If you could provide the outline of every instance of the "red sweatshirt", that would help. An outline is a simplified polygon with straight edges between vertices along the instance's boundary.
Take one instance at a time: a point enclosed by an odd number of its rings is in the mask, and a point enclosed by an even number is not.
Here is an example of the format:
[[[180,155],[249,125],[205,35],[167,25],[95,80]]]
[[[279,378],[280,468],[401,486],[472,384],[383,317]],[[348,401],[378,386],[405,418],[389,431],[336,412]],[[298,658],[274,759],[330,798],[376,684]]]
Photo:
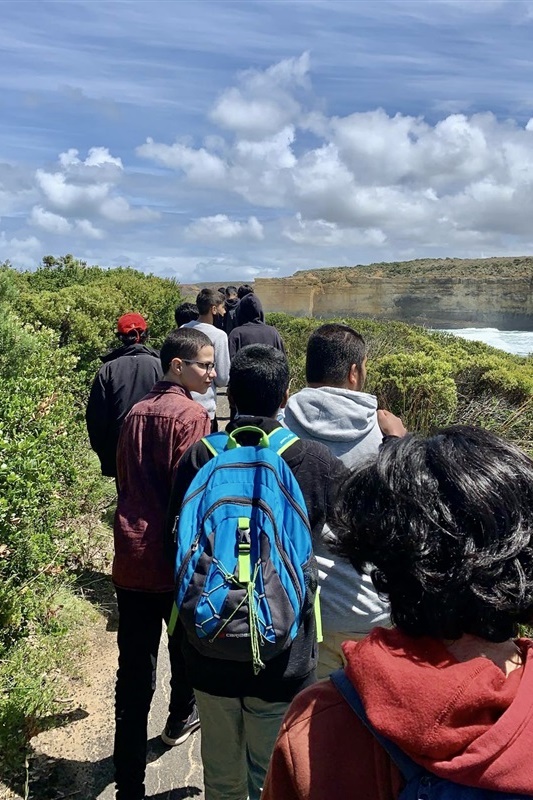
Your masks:
[[[467,785],[510,793],[533,795],[533,764],[530,753],[533,740],[533,641],[517,640],[524,657],[524,665],[507,676],[492,661],[481,657],[459,663],[439,641],[430,638],[414,639],[397,631],[378,628],[363,641],[346,643],[343,647],[348,661],[346,671],[361,696],[369,719],[377,730],[395,743],[415,761],[437,775]],[[262,800],[325,800],[348,797],[358,800],[396,800],[403,781],[388,756],[330,682],[313,685],[296,697],[289,709],[276,744]]]

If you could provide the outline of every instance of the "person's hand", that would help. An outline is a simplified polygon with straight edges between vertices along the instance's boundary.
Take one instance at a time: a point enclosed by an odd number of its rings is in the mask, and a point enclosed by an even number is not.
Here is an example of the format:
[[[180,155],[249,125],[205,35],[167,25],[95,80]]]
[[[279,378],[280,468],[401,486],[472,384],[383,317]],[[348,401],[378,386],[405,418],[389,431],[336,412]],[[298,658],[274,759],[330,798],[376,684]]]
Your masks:
[[[401,418],[384,409],[379,409],[377,412],[377,420],[382,433],[385,436],[392,436],[401,437],[405,436],[408,432],[402,422]]]

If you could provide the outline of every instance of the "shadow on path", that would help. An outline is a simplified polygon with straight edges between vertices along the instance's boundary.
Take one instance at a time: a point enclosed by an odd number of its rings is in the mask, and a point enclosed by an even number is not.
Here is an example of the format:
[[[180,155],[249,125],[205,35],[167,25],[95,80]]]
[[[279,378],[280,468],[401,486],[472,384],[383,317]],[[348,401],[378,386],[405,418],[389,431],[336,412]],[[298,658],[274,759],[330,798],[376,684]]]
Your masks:
[[[112,756],[93,761],[80,761],[64,758],[54,758],[41,754],[34,754],[30,759],[30,797],[39,800],[65,800],[69,798],[75,800],[100,800],[103,792],[107,798],[113,796],[113,765]],[[181,787],[177,786],[154,794],[147,793],[146,800],[181,800],[203,796],[203,790],[197,786],[186,785]],[[152,764],[158,761],[169,750],[157,736],[149,740],[147,765]],[[109,786],[109,793],[105,791]]]

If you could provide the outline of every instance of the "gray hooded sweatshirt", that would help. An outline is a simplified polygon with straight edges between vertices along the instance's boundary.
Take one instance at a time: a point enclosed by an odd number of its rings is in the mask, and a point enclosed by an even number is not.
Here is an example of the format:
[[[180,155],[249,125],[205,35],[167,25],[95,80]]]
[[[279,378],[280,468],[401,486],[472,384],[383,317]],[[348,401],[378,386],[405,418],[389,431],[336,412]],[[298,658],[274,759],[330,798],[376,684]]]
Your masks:
[[[358,465],[377,452],[382,441],[382,434],[377,421],[377,401],[375,396],[347,389],[331,387],[305,388],[290,398],[286,407],[284,425],[301,438],[323,443],[350,468]],[[389,625],[389,606],[379,598],[368,575],[359,575],[348,561],[333,555],[327,548],[327,542],[332,539],[332,532],[325,526],[321,541],[314,541],[314,550],[319,567],[320,598],[324,631],[332,633],[367,634],[375,625]]]

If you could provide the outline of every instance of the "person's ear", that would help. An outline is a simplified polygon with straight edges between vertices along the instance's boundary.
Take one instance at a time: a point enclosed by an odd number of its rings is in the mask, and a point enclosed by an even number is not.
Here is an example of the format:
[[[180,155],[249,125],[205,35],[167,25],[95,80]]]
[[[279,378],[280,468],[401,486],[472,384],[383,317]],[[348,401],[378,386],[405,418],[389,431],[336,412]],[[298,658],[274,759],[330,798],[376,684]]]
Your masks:
[[[178,357],[175,357],[171,362],[171,366],[173,370],[177,375],[181,374],[182,368],[182,359]]]
[[[347,378],[348,385],[351,390],[358,390],[360,382],[360,371],[357,365],[355,363],[351,365],[348,375],[348,380]]]
[[[281,409],[285,408],[288,402],[289,398],[289,389],[288,387],[284,394],[280,407]]]

